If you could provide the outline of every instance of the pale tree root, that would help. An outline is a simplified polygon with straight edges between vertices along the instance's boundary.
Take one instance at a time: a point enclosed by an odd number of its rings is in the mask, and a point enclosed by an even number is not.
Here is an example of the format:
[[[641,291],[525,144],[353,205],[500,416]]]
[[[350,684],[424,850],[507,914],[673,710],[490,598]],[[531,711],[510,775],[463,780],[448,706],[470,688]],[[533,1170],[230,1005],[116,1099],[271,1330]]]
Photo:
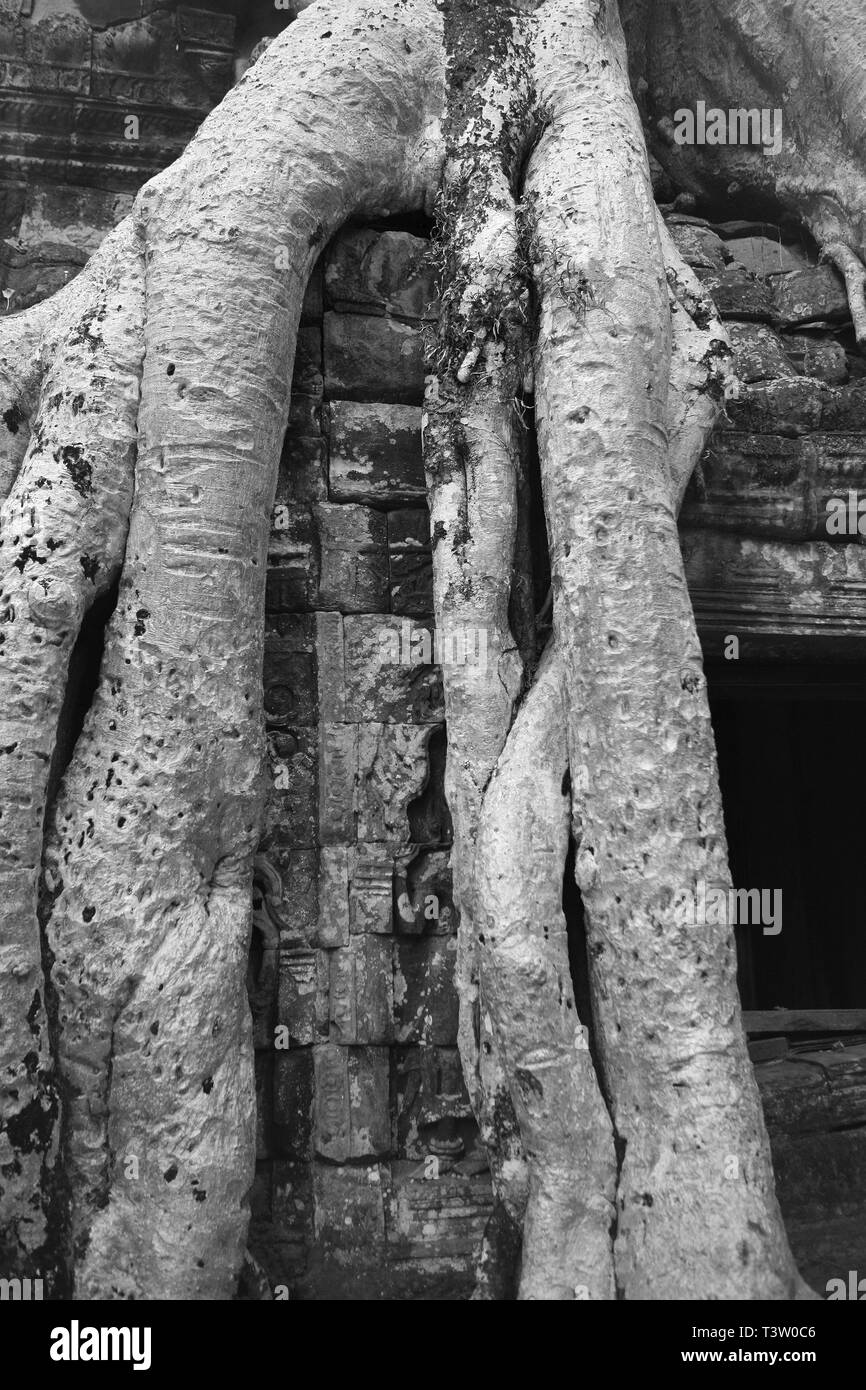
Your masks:
[[[83,1298],[231,1298],[243,1258],[254,1157],[254,1098],[251,1023],[244,990],[251,916],[251,880],[263,799],[264,738],[261,683],[265,571],[271,509],[288,409],[294,344],[305,283],[321,246],[351,214],[424,206],[438,169],[436,121],[443,102],[442,18],[427,0],[391,5],[371,0],[353,6],[319,5],[295,22],[206,121],[180,161],[141,190],[132,219],[144,248],[146,308],[135,488],[117,607],[108,627],[99,686],[51,813],[44,850],[43,928],[54,959],[58,1070],[67,1101],[62,1128],[62,1162],[67,1185],[66,1257],[74,1267],[74,1295]],[[57,587],[38,599],[40,612],[80,614],[78,593]],[[135,421],[135,401],[101,402],[110,431]],[[31,807],[13,807],[26,843],[35,821]],[[85,423],[66,420],[63,444],[80,439]]]
[[[688,923],[697,882],[730,883],[705,679],[679,550],[667,446],[671,327],[667,285],[639,119],[628,89],[625,52],[615,7],[608,5],[601,25],[594,5],[550,5],[539,20],[537,83],[551,116],[526,179],[534,197],[539,243],[557,249],[556,260],[577,266],[588,288],[580,314],[542,266],[544,300],[536,369],[539,445],[554,578],[554,630],[563,665],[577,850],[576,873],[586,912],[590,980],[601,1068],[621,1151],[614,1258],[618,1293],[625,1298],[790,1298],[798,1283],[775,1196],[768,1140],[741,1023],[731,926]]]
[[[483,1002],[491,1017],[511,1090],[530,1173],[528,1202],[524,1222],[519,1298],[524,1299],[612,1299],[615,1293],[610,1231],[614,1223],[616,1161],[612,1127],[597,1080],[586,1034],[575,1009],[562,904],[562,870],[571,833],[560,670],[550,650],[519,713],[485,800],[478,845],[479,897],[484,906],[478,921]]]
[[[437,210],[442,230],[435,244],[443,290],[435,360],[437,372],[428,382],[424,450],[433,543],[434,607],[437,625],[448,631],[462,631],[470,651],[483,642],[485,660],[448,666],[444,687],[448,742],[445,790],[454,829],[453,892],[458,914],[459,1045],[468,1091],[490,1161],[495,1204],[478,1263],[475,1298],[502,1298],[513,1283],[527,1193],[527,1173],[509,1087],[479,987],[476,942],[479,912],[475,852],[481,802],[505,740],[523,684],[523,664],[508,618],[516,528],[520,426],[513,406],[523,380],[526,354],[525,285],[518,258],[518,233],[510,175],[519,161],[515,134],[526,122],[528,69],[524,21],[504,8],[486,10],[472,75],[467,77],[464,25],[479,26],[478,6],[455,4],[445,24],[445,45],[449,64],[461,68],[461,82],[448,84],[444,183]]]
[[[9,1144],[0,1181],[0,1229],[19,1263],[28,1248],[35,1259],[46,1235],[46,1206],[40,1197],[53,1154],[57,1096],[53,1083],[37,900],[47,788],[71,653],[87,609],[112,585],[120,569],[132,496],[143,335],[143,257],[129,220],[111,234],[84,273],[63,292],[55,319],[43,314],[44,337],[37,351],[44,364],[27,450],[0,514],[0,675],[4,694],[0,710],[0,777],[4,790],[0,821],[0,1010],[3,1020],[0,1066],[0,1145]]]

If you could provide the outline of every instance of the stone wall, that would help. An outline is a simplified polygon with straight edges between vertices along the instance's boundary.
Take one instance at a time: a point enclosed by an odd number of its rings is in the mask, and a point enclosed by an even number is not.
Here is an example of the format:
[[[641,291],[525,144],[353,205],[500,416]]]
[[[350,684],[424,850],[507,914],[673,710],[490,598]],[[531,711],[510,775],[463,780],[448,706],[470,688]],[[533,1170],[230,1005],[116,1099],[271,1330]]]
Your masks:
[[[261,945],[251,968],[260,1106],[259,1163],[251,1244],[272,1283],[289,1285],[294,1296],[406,1297],[421,1291],[441,1297],[465,1292],[471,1260],[489,1205],[489,1181],[468,1104],[456,1048],[455,931],[448,870],[450,825],[442,791],[445,749],[441,676],[424,651],[422,633],[432,633],[431,561],[421,444],[424,324],[436,311],[425,240],[405,231],[362,227],[344,230],[324,255],[307,293],[296,359],[291,417],[279,477],[270,552],[264,692],[273,780],[256,882]]]

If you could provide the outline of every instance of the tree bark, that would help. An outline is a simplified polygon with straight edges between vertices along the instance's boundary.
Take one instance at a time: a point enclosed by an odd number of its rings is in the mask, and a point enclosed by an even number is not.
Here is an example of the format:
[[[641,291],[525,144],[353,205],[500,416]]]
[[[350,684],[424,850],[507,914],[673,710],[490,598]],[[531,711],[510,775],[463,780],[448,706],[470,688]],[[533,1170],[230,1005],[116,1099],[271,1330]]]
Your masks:
[[[60,1288],[83,1298],[230,1298],[242,1260],[253,1159],[252,1048],[244,985],[263,790],[262,650],[266,548],[302,294],[319,250],[348,217],[437,208],[444,304],[425,432],[438,624],[486,628],[488,664],[445,669],[455,893],[460,913],[461,1054],[478,1120],[490,1148],[497,1206],[480,1261],[479,1296],[507,1296],[521,1232],[520,1298],[788,1298],[802,1292],[776,1205],[767,1137],[742,1031],[730,928],[686,926],[681,909],[701,880],[727,885],[729,876],[704,675],[679,552],[675,515],[727,384],[725,333],[658,218],[614,0],[516,0],[513,5],[424,0],[318,0],[251,67],[175,165],[150,183],[81,276],[48,303],[0,322],[0,547],[2,551],[0,905],[0,1247],[8,1269],[61,1268]],[[735,64],[753,50],[792,85],[798,135],[771,173],[750,154],[735,177],[788,201],[845,272],[855,319],[863,313],[862,82],[846,74],[844,37],[859,45],[851,0],[830,0],[831,31],[804,38],[818,0],[799,0],[794,30],[830,91],[843,134],[838,193],[828,200],[835,125],[820,121],[807,148],[808,72],[785,29],[790,3],[701,0],[730,45],[714,56],[720,90],[733,95]],[[533,384],[553,584],[554,637],[536,672],[531,644],[509,626],[520,555],[519,402]],[[45,805],[70,655],[88,607],[120,579],[98,689],[56,799]],[[698,81],[700,69],[682,6],[623,5],[656,101]],[[574,1010],[561,903],[562,875],[572,835],[587,921],[594,1046]]]

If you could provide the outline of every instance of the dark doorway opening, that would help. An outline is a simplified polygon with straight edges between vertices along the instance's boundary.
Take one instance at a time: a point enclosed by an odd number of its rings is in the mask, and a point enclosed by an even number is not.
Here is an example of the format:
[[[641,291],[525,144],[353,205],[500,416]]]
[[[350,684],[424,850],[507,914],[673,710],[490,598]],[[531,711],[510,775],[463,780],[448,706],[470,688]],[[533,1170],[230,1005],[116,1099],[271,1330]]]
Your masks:
[[[740,994],[744,1010],[866,1010],[866,667],[749,666],[737,671],[733,662],[706,667],[734,887],[782,890],[782,928],[778,935],[765,934],[761,925],[737,926]]]

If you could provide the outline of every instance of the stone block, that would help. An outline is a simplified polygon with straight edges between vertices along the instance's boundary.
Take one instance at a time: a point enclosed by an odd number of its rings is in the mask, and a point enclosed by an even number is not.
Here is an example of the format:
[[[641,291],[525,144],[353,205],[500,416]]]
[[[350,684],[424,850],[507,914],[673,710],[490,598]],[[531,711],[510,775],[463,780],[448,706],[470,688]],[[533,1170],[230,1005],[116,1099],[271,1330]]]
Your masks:
[[[395,1046],[392,1050],[392,1105],[395,1117],[395,1153],[402,1158],[421,1158],[433,1148],[446,1146],[438,1143],[447,1133],[461,1135],[467,1148],[474,1139],[472,1113],[457,1046],[453,1044],[442,1046]],[[456,1151],[459,1147],[452,1142],[451,1147]]]
[[[829,390],[823,383],[811,378],[796,378],[758,382],[740,387],[738,396],[726,402],[725,428],[748,433],[770,434],[787,437],[796,437],[811,433],[820,427],[825,399]]]
[[[299,437],[287,435],[282,452],[276,490],[274,516],[272,523],[277,534],[271,537],[271,552],[275,559],[280,555],[279,532],[288,531],[297,537],[297,543],[309,544],[309,535],[306,529],[307,521],[301,520],[301,532],[285,510],[298,509],[302,518],[308,517],[311,504],[327,500],[327,443],[321,436]]]
[[[315,266],[306,287],[302,304],[301,317],[301,324],[305,325],[314,323],[318,324],[318,331],[321,339],[321,320],[324,309],[323,295],[324,287],[323,265],[320,259]]]
[[[272,785],[267,798],[264,822],[266,832],[276,832],[282,838],[298,847],[315,847],[318,812],[318,735],[316,729],[301,727],[285,733],[279,752],[274,744],[271,766]]]
[[[398,1042],[442,1045],[453,1044],[457,1041],[458,1003],[455,980],[456,936],[400,937],[396,941],[395,976],[394,983],[395,1035]]]
[[[313,607],[317,599],[319,579],[319,554],[315,523],[310,508],[292,504],[280,517],[280,527],[272,530],[269,544],[266,586],[266,609],[278,612],[302,610]]]
[[[371,228],[349,229],[337,236],[329,251],[325,278],[329,307],[347,312],[383,315],[389,313],[399,317],[418,320],[436,317],[435,274],[429,259],[430,242],[405,232],[393,231],[379,232]]]
[[[341,614],[321,612],[315,615],[318,695],[320,717],[325,724],[345,722],[347,708],[344,645],[344,620]]]
[[[866,378],[831,392],[826,400],[822,417],[822,427],[828,431],[849,431],[866,433]]]
[[[312,1048],[276,1052],[274,1058],[273,1147],[275,1154],[284,1159],[301,1160],[310,1158],[312,1146],[314,1073]]]
[[[329,485],[331,499],[335,501],[351,501],[381,505],[422,500],[427,496],[421,449],[421,407],[340,400],[330,403],[330,452]]]
[[[321,550],[321,569],[318,600],[320,607],[346,612],[376,612],[388,609],[388,570],[386,521],[382,513],[354,504],[321,504],[315,510]]]
[[[322,341],[321,325],[317,324],[301,325],[298,330],[293,370],[292,391],[315,397],[321,397],[323,390]]]
[[[317,924],[315,937],[318,947],[331,949],[347,945],[349,940],[349,850],[343,846],[323,846],[320,853]]]
[[[385,1243],[384,1184],[379,1166],[343,1167],[314,1163],[313,1170],[315,1213],[315,1236],[317,1249],[326,1260],[332,1252],[345,1259],[347,1251],[356,1252],[366,1262],[381,1266],[384,1259]]]
[[[349,897],[350,929],[352,933],[366,933],[387,934],[393,930],[393,891],[394,857],[388,846],[360,844],[350,851],[350,874]]]
[[[798,372],[804,376],[838,386],[848,380],[847,356],[843,346],[837,340],[823,336],[793,333],[784,336],[782,340],[786,354]]]
[[[399,849],[410,840],[410,828],[406,813],[409,803],[416,799],[427,782],[429,765],[427,749],[432,727],[400,724],[367,723],[359,726],[358,759],[358,783],[356,796],[357,836],[359,841],[387,844]]]
[[[433,584],[432,553],[429,534],[429,512],[425,509],[399,509],[388,514],[388,535],[391,608],[394,613],[410,617],[428,617],[433,612]]]
[[[330,1041],[346,1045],[363,1045],[388,1043],[393,1035],[393,1018],[394,1000],[392,947],[390,939],[373,933],[351,935],[349,945],[330,951],[329,1007],[330,1011]]]
[[[287,448],[290,441],[298,438],[317,437],[321,435],[322,427],[322,397],[296,392],[292,392],[287,428]]]
[[[715,303],[722,318],[770,323],[775,321],[776,315],[771,289],[768,283],[752,275],[741,266],[733,264],[722,271],[706,271],[698,269],[696,273]]]
[[[774,302],[779,321],[784,326],[823,322],[845,323],[850,317],[846,290],[843,279],[833,267],[824,264],[779,277],[773,281]]]
[[[489,1173],[468,1176],[457,1171],[442,1172],[437,1176],[425,1176],[425,1165],[397,1160],[391,1164],[391,1180],[387,1193],[387,1232],[391,1258],[397,1260],[428,1260],[471,1261],[480,1244],[492,1207],[492,1198]]]
[[[332,845],[352,843],[355,838],[354,810],[358,769],[358,727],[353,724],[323,723],[320,728],[319,751],[319,827],[321,843]]]
[[[316,848],[299,848],[278,839],[272,839],[263,849],[269,864],[279,877],[280,887],[276,912],[272,911],[279,923],[281,943],[285,945],[299,943],[314,944],[318,915],[318,893],[319,857]]]
[[[273,1083],[273,1053],[269,1050],[255,1052],[256,1125],[256,1158],[257,1162],[269,1159],[272,1155]]]
[[[455,916],[452,894],[452,881],[449,849],[417,850],[414,846],[403,854],[397,856],[394,875],[395,914],[394,919],[395,930],[402,935],[447,935],[455,929]]]
[[[773,379],[794,378],[797,374],[787,357],[778,334],[766,326],[750,323],[732,322],[729,327],[734,359],[734,369],[740,382],[749,383]]]
[[[322,976],[319,961],[320,953],[314,949],[284,948],[279,952],[279,985],[277,1023],[281,1027],[287,1028],[289,1040],[292,1046],[304,1047],[321,1040],[319,1024],[326,1008],[320,996],[327,995],[327,976]]]
[[[812,497],[815,511],[815,529],[810,533],[818,539],[828,538],[827,522],[834,509],[828,509],[828,503],[833,499],[845,501],[847,513],[850,492],[856,494],[855,504],[866,495],[866,452],[863,435],[859,433],[821,432],[813,436],[811,442],[816,452]],[[846,520],[850,526],[852,518],[847,515]],[[856,538],[848,532],[850,540]]]
[[[325,387],[328,397],[422,405],[424,390],[424,363],[422,337],[417,327],[389,318],[327,312],[324,316],[324,349]]]
[[[337,1163],[387,1154],[390,1147],[389,1074],[389,1049],[385,1047],[345,1047],[331,1042],[314,1047],[315,1087],[314,1112],[314,1148],[323,1157]]]
[[[780,240],[759,235],[729,238],[725,244],[729,257],[752,274],[764,278],[799,270],[805,267],[806,261],[798,248],[792,249],[782,244]]]
[[[807,442],[757,434],[726,434],[715,436],[701,460],[689,485],[680,515],[681,526],[703,527],[737,531],[743,534],[804,538],[809,534],[810,518],[808,505],[810,448]]]
[[[669,230],[672,238],[685,262],[693,268],[721,272],[730,258],[725,251],[725,244],[719,236],[708,227],[685,224],[671,224]]]
[[[311,647],[311,624],[297,621],[295,636],[265,636],[263,675],[263,691],[265,718],[271,728],[291,728],[315,725],[318,714],[316,659]],[[302,619],[308,615],[296,615]]]
[[[441,673],[438,667],[417,659],[426,628],[421,628],[409,618],[394,617],[389,614],[349,615],[345,620],[345,657],[346,707],[349,717],[361,724],[373,720],[384,723],[439,724],[445,718]]]

